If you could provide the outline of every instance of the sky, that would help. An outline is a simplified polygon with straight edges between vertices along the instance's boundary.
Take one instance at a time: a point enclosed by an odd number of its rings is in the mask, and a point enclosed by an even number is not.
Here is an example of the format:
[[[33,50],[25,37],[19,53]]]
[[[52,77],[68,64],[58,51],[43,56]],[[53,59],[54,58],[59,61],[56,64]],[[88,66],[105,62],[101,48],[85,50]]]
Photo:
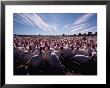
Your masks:
[[[84,34],[82,33],[94,32],[92,33],[97,32],[97,14],[95,13],[14,13],[13,16],[13,28],[14,34],[18,34],[31,35],[39,35],[37,34],[44,35],[63,35],[61,34],[71,35],[80,33]]]

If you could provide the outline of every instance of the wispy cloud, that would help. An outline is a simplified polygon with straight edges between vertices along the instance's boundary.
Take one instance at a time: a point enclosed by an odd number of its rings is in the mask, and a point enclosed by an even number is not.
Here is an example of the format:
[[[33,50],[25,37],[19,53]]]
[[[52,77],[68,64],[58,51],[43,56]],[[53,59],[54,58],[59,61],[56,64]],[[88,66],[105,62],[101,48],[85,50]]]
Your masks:
[[[88,32],[92,30],[97,29],[97,27],[90,27],[92,28],[88,28],[84,30],[80,31],[81,33]]]
[[[94,14],[95,13],[88,13],[86,14],[85,14],[75,21],[73,25],[75,25],[83,23],[89,20]]]
[[[27,25],[25,23],[17,19],[14,19],[15,21],[24,25]]]
[[[19,13],[17,14],[19,18],[18,20],[20,20],[28,25],[32,25],[32,23],[30,19],[28,18],[30,17],[25,14]]]
[[[62,28],[67,29],[70,27],[70,24],[65,24],[67,25],[63,25],[65,26]]]
[[[32,31],[27,28],[29,25],[30,27],[28,28],[32,27],[33,29],[37,29],[33,31],[35,32],[39,33],[37,32],[44,34],[42,33],[46,34],[44,33],[53,34],[64,34],[62,33],[69,34],[75,34],[79,32],[81,33],[82,32],[86,32],[94,30],[96,30],[97,23],[96,21],[98,20],[93,19],[92,21],[91,17],[95,17],[94,13],[80,14],[82,15],[77,16],[77,18],[74,18],[74,14],[72,15],[68,15],[67,13],[67,17],[66,15],[65,20],[63,14],[62,16],[58,15],[58,18],[56,15],[52,14],[47,15],[38,13],[37,14],[35,13],[18,13],[14,14],[14,21],[18,22],[19,23],[24,25],[20,25],[24,28],[23,29],[26,27],[30,32]]]
[[[88,24],[80,24],[82,25],[78,25],[77,27],[72,27],[72,31],[71,29],[70,32],[74,33],[78,31],[81,31],[88,28],[90,25]]]
[[[27,13],[17,13],[17,15],[22,19],[13,19],[20,23],[34,26],[38,28],[42,29],[46,31],[55,31],[58,29],[54,26],[50,25],[42,19],[43,18],[38,15],[34,13],[29,14]],[[21,20],[21,21],[20,22],[20,20]]]
[[[59,31],[58,28],[59,30],[59,25],[57,24],[49,23],[50,26],[51,24],[52,31],[54,31],[58,32]]]
[[[85,14],[80,17],[70,25],[66,25],[64,26],[66,30],[67,28],[70,32],[71,33],[85,32],[87,32],[93,29],[93,28],[97,28],[95,27],[94,27],[91,25],[95,23],[91,23],[91,24],[88,22],[90,19],[94,14],[95,13],[88,13],[86,14]]]
[[[77,30],[85,28],[89,26],[89,24],[85,23],[81,23],[83,24],[79,24],[74,26],[70,26],[69,29],[70,30],[76,30],[77,32]]]

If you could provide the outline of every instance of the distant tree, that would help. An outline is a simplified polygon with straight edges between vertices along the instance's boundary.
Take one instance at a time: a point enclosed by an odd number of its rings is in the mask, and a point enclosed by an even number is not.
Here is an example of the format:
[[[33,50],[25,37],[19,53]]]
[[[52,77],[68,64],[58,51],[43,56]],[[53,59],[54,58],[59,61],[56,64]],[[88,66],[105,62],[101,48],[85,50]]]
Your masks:
[[[62,35],[65,36],[65,34]]]
[[[14,34],[14,36],[17,36],[17,34]]]
[[[84,36],[86,36],[86,33],[84,33]]]
[[[95,35],[97,35],[97,32],[95,32]]]
[[[73,35],[76,36],[76,34]]]
[[[80,36],[81,36],[81,33],[77,34]]]
[[[88,32],[88,36],[92,35],[92,32]]]

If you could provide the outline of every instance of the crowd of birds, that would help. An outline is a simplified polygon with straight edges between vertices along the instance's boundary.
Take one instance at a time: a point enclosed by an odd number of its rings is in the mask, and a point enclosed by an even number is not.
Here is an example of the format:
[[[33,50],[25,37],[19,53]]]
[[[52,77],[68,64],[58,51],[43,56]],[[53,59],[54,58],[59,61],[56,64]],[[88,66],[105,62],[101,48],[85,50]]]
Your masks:
[[[13,43],[14,49],[14,75],[97,75],[97,37],[95,36],[74,36],[70,37],[60,36],[49,36],[45,37],[33,36],[14,36],[14,45]]]

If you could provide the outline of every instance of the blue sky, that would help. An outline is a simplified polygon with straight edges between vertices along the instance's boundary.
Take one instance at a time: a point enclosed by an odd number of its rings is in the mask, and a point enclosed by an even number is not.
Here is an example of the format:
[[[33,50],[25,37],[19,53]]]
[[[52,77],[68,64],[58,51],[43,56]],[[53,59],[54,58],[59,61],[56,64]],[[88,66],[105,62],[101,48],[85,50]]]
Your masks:
[[[31,34],[38,35],[38,34],[45,35],[60,35],[65,34],[69,35],[81,33],[86,33],[91,31],[92,32],[97,32],[97,14],[95,13],[14,13],[13,16],[13,24],[14,34],[28,34],[33,35]]]

